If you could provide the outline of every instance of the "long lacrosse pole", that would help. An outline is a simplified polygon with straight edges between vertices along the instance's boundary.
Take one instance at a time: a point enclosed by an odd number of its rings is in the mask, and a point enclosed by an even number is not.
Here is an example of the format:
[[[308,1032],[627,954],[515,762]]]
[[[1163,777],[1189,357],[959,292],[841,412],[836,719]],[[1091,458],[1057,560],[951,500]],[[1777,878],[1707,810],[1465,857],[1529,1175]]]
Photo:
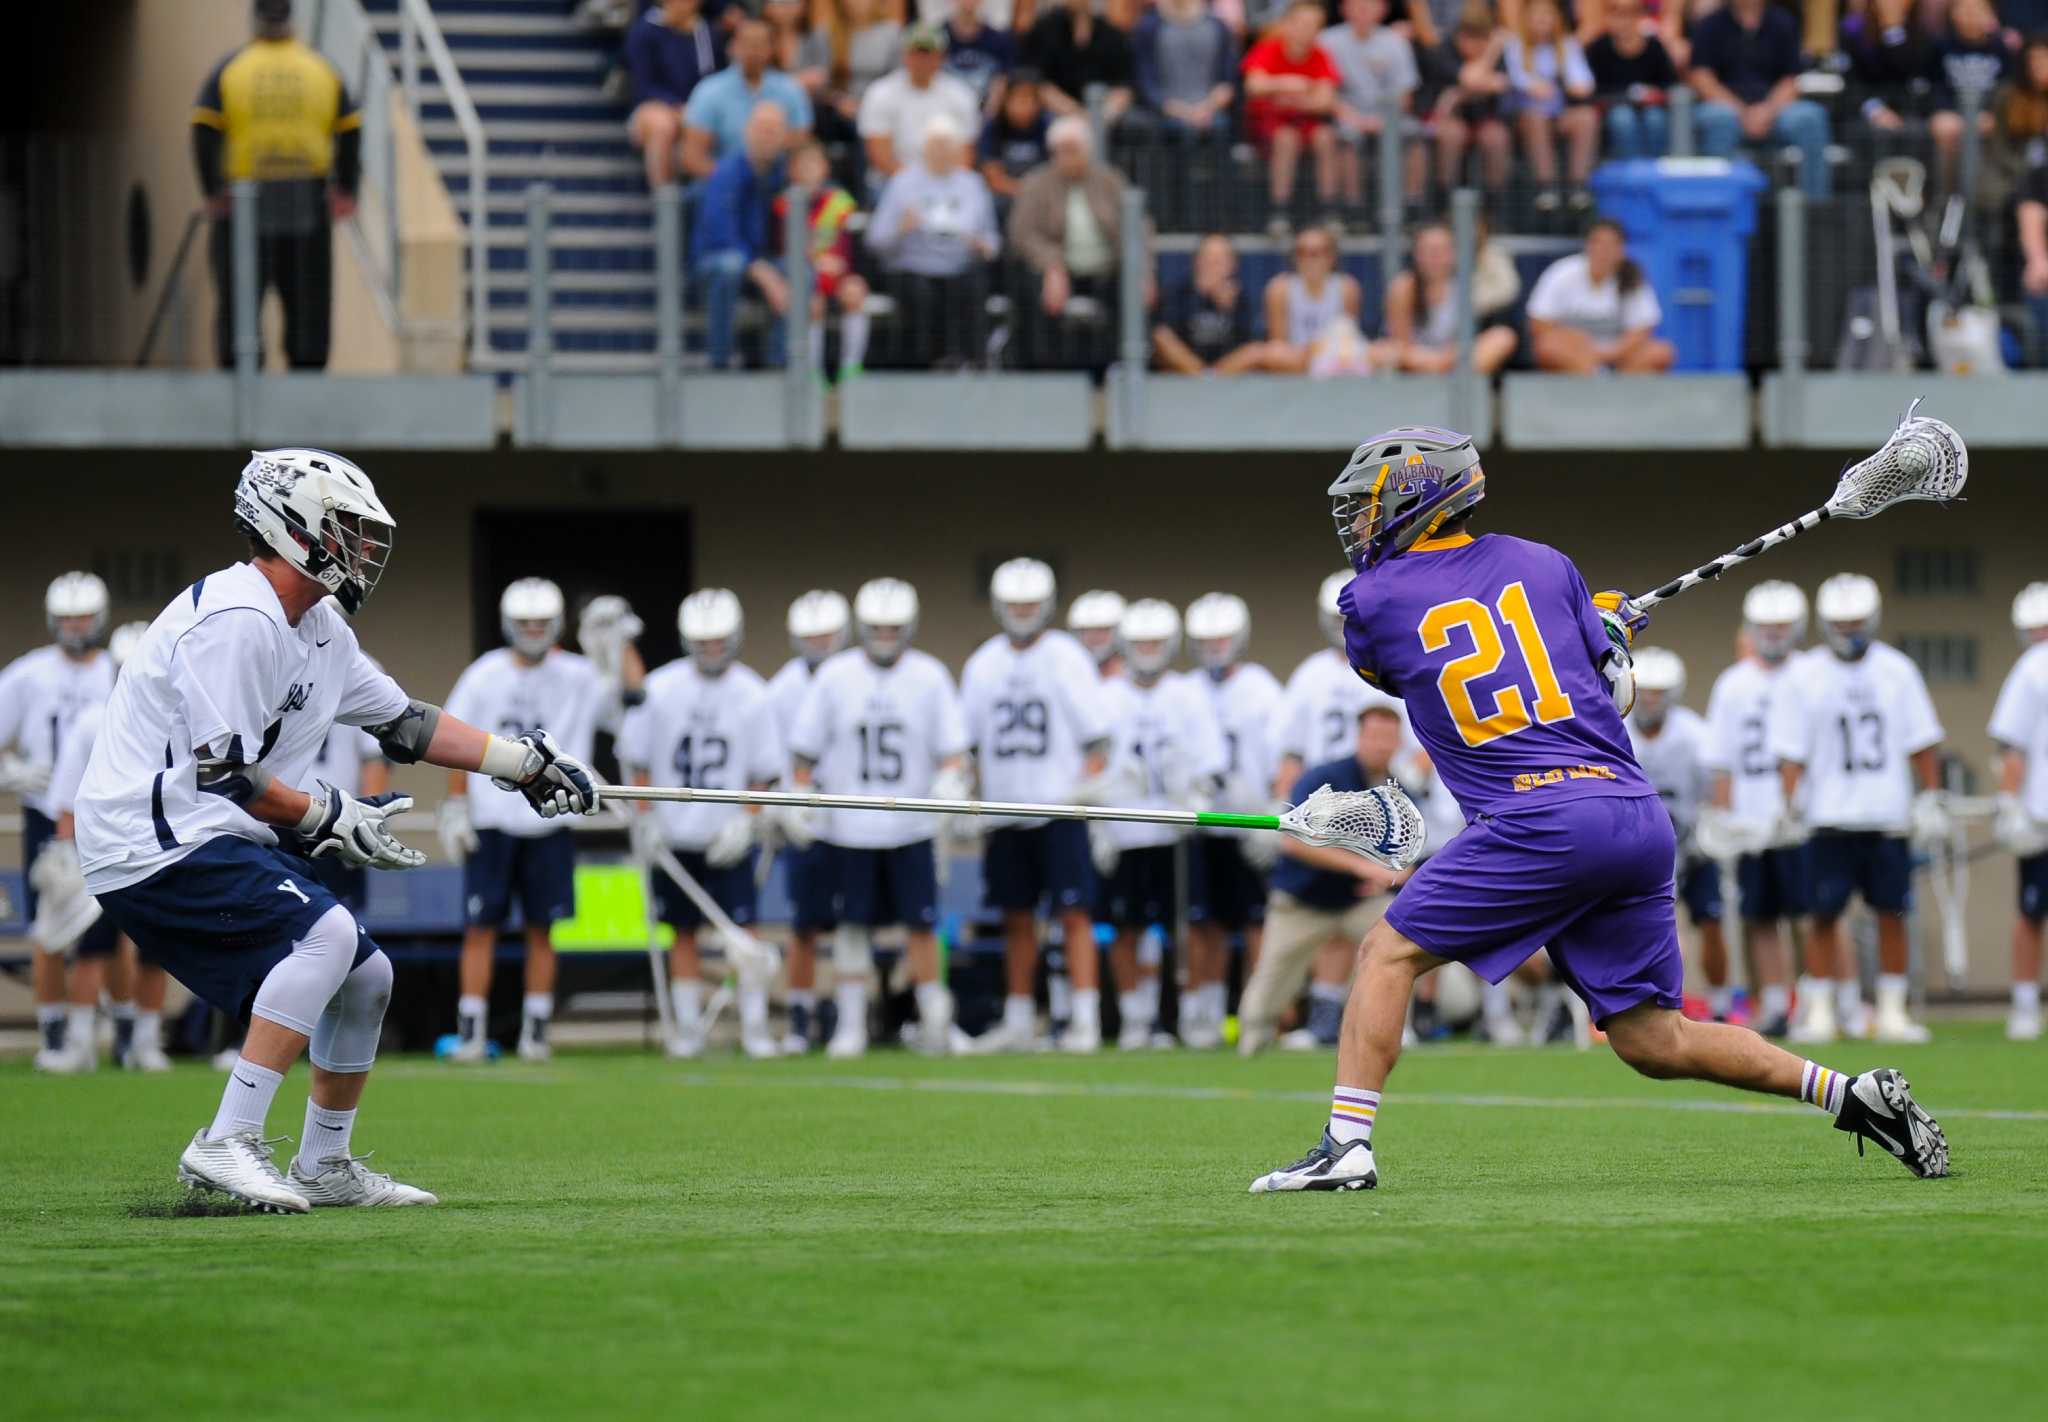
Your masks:
[[[1066,805],[797,792],[606,785],[599,790],[602,799],[894,811],[976,816],[1154,823],[1206,828],[1235,828],[1277,831],[1284,829],[1278,816],[1183,810]]]
[[[1666,583],[1653,591],[1636,595],[1631,599],[1637,606],[1645,610],[1718,578],[1731,569],[1756,557],[1763,553],[1819,526],[1834,516],[1828,508],[1821,507],[1754,539],[1723,555]]]

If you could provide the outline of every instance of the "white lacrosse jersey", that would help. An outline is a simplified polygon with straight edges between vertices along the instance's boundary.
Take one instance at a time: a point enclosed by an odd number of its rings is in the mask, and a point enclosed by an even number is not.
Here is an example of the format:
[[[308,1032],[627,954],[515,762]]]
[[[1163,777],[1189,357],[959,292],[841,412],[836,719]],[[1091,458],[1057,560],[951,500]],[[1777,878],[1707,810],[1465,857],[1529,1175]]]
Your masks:
[[[1169,788],[1222,777],[1228,762],[1225,744],[1208,696],[1190,677],[1168,672],[1147,688],[1128,676],[1108,683],[1115,732],[1109,772],[1117,784],[1115,802],[1123,807],[1179,809],[1169,796]],[[1124,850],[1173,844],[1188,833],[1180,826],[1112,821],[1106,825],[1113,843]]]
[[[821,665],[799,711],[790,739],[789,753],[812,762],[816,787],[831,793],[918,797],[929,796],[938,765],[967,751],[968,737],[960,702],[949,673],[934,657],[914,648],[906,649],[890,667],[879,666],[859,647],[839,651]],[[841,847],[869,849],[894,848],[935,838],[939,826],[935,815],[868,810],[827,811],[825,840]]]
[[[1067,802],[1083,770],[1087,745],[1108,740],[1110,729],[1106,692],[1091,655],[1069,633],[1049,628],[1020,650],[1005,634],[991,637],[969,659],[962,674],[961,697],[969,743],[976,753],[981,798],[995,801]],[[987,821],[990,826],[1046,824],[1044,819]]]
[[[1287,681],[1275,716],[1270,749],[1275,770],[1284,758],[1294,755],[1305,768],[1355,755],[1359,717],[1369,705],[1385,705],[1401,717],[1404,748],[1413,742],[1403,702],[1366,684],[1335,649],[1323,648],[1304,660]]]
[[[367,732],[355,727],[336,725],[322,741],[307,781],[321,780],[352,796],[360,796],[363,792],[365,766],[383,759],[383,752],[377,741]]]
[[[2008,674],[1997,699],[1989,725],[1989,733],[2000,745],[2022,752],[2027,762],[2020,794],[2029,818],[2048,824],[2048,643],[2036,643],[2025,651]]]
[[[684,656],[648,674],[645,700],[626,714],[618,741],[619,760],[630,771],[646,771],[651,783],[705,789],[740,790],[776,782],[786,773],[787,757],[766,684],[751,668],[734,663],[715,676],[704,676],[693,659]],[[652,807],[669,845],[701,852],[724,825],[747,812],[738,805],[658,802]]]
[[[1241,661],[1220,679],[1203,669],[1188,674],[1188,680],[1206,694],[1225,750],[1224,785],[1214,808],[1237,813],[1269,813],[1277,760],[1270,748],[1275,715],[1283,694],[1279,682],[1263,665]],[[1205,832],[1240,838],[1252,832],[1241,830],[1214,830]]]
[[[1626,726],[1636,759],[1663,802],[1682,847],[1692,834],[1707,791],[1709,771],[1706,760],[1708,730],[1706,720],[1688,707],[1671,706],[1659,731],[1653,736],[1642,729],[1633,715],[1627,719]]]
[[[1793,660],[1772,706],[1769,733],[1770,750],[1781,759],[1804,765],[1804,818],[1814,828],[1907,832],[1914,789],[1909,757],[1940,742],[1944,734],[1920,671],[1904,654],[1880,640],[1855,662],[1844,661],[1825,648],[1812,649]]]
[[[567,754],[587,761],[607,690],[593,663],[583,656],[554,647],[537,663],[526,663],[508,646],[484,653],[461,674],[444,708],[449,714],[507,740],[545,728]],[[467,780],[471,820],[474,828],[498,830],[517,837],[536,838],[563,830],[566,822],[542,818],[522,796],[497,789],[488,776],[472,773]]]
[[[1732,664],[1717,677],[1709,697],[1706,713],[1705,763],[1709,776],[1719,771],[1730,776],[1729,822],[1740,829],[1760,833],[1771,831],[1781,817],[1784,805],[1778,758],[1769,744],[1771,705],[1792,663],[1801,653],[1782,662],[1774,665],[1751,657]]]
[[[57,645],[46,645],[18,658],[0,672],[0,749],[12,744],[28,762],[54,772],[68,735],[81,712],[104,704],[113,686],[112,658],[100,650],[84,661],[73,660]],[[54,820],[53,798],[48,787],[40,793],[22,796],[22,805]]]
[[[104,721],[105,706],[88,707],[79,713],[66,733],[51,778],[46,797],[50,807],[48,814],[53,821],[75,810],[78,791]]]
[[[292,627],[267,579],[246,562],[209,575],[176,596],[154,621],[116,683],[75,802],[76,839],[88,891],[97,895],[136,883],[221,835],[274,845],[276,834],[227,798],[197,789],[198,754],[263,766],[277,781],[300,789],[307,785],[322,745],[334,724],[375,725],[393,720],[409,705],[407,695],[360,649],[347,617],[329,600],[316,604]]]

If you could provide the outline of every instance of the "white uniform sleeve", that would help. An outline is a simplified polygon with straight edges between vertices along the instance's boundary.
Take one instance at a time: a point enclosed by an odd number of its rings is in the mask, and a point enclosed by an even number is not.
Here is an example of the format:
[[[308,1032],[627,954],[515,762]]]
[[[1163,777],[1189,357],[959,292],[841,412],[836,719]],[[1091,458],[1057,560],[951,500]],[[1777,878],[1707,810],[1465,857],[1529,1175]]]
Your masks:
[[[1713,772],[1731,771],[1736,761],[1730,751],[1730,732],[1725,679],[1717,679],[1710,694],[1705,714],[1705,723],[1701,737],[1700,760],[1709,777]]]
[[[622,768],[630,772],[650,769],[651,712],[647,703],[627,710],[617,737],[615,749]]]
[[[1209,697],[1190,682],[1182,681],[1180,685],[1181,721],[1188,751],[1188,768],[1197,777],[1219,778],[1225,774],[1229,765],[1228,749]]]
[[[2043,713],[2040,692],[2041,678],[2031,675],[2030,658],[2023,657],[2010,671],[1998,696],[1988,727],[1990,736],[2001,745],[2010,749],[2025,750],[2033,743],[2033,733]]]
[[[820,675],[814,677],[800,704],[789,735],[788,751],[793,758],[799,757],[814,764],[822,760],[833,730],[833,708],[827,677]]]
[[[334,718],[339,722],[351,726],[381,725],[391,721],[408,707],[410,699],[394,680],[358,647],[351,661],[347,680]]]
[[[1072,655],[1064,658],[1057,686],[1078,745],[1084,747],[1108,739],[1113,733],[1114,727],[1104,683],[1088,654],[1075,643]]]
[[[784,779],[788,762],[787,754],[767,690],[764,686],[753,699],[745,713],[745,723],[753,729],[750,762],[746,768],[749,785],[771,784]]]
[[[277,683],[280,658],[276,632],[269,621],[254,609],[228,608],[200,620],[179,639],[170,655],[168,678],[193,740],[192,751],[205,750],[227,759],[251,764],[256,758],[271,718],[272,693]]]
[[[1901,664],[1903,735],[1902,744],[1909,755],[1939,744],[1944,738],[1944,731],[1932,702],[1924,677],[1916,666],[1902,658]]]
[[[983,689],[986,680],[980,671],[985,662],[981,652],[972,655],[963,668],[960,695],[969,746],[979,754],[987,755],[987,737],[988,699]]]
[[[22,728],[28,679],[26,672],[26,658],[19,658],[0,671],[0,748],[18,743]]]
[[[566,733],[557,733],[558,740],[570,754],[587,761],[593,754],[596,730],[608,697],[609,689],[603,677],[592,663],[585,660],[577,664],[577,691],[569,718],[565,724]]]
[[[1793,667],[1781,676],[1770,703],[1766,742],[1769,751],[1775,759],[1804,765],[1811,759],[1813,732],[1812,719],[1807,713],[1805,690],[1799,668]]]
[[[970,743],[968,731],[959,696],[950,677],[941,665],[934,661],[932,665],[931,694],[934,699],[932,714],[933,754],[936,763],[965,753]]]
[[[482,693],[480,668],[484,665],[480,659],[464,670],[451,690],[444,707],[445,712],[458,719],[486,730],[491,729],[482,725],[486,713],[480,705]]]
[[[64,738],[48,789],[48,802],[55,816],[59,817],[74,810],[79,787],[82,781],[101,726],[101,717],[96,711],[81,715]]]

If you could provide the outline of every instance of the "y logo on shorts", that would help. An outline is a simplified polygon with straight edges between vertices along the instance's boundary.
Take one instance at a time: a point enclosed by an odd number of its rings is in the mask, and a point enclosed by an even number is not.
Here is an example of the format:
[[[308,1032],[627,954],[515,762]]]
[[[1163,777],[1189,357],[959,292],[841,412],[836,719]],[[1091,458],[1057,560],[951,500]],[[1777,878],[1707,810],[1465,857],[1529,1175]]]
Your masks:
[[[310,905],[310,900],[303,890],[292,881],[288,879],[279,883],[276,887],[278,891],[289,893],[298,898],[302,904]]]

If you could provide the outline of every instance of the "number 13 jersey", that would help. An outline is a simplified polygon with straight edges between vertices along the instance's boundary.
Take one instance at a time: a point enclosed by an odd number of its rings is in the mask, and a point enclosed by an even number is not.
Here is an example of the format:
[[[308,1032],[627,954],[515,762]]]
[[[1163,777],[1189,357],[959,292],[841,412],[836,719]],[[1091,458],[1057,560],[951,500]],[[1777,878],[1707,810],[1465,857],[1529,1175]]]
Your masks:
[[[1348,662],[1368,683],[1404,700],[1411,726],[1467,818],[1584,797],[1655,795],[1636,761],[1598,662],[1610,645],[1586,585],[1571,561],[1554,548],[1504,535],[1453,536],[1425,540],[1356,576],[1341,594]]]
[[[1882,642],[1873,642],[1862,658],[1849,663],[1825,648],[1810,649],[1793,660],[1770,707],[1769,746],[1777,758],[1804,766],[1803,809],[1807,823],[1816,828],[1904,833],[1909,825],[1912,791],[1910,756],[1939,743],[1944,735],[1920,671],[1903,653]]]
[[[929,796],[938,764],[965,752],[968,738],[958,697],[949,674],[937,660],[918,649],[906,649],[891,666],[877,666],[861,647],[840,651],[821,665],[792,726],[789,751],[813,763],[817,787],[826,792],[909,797]],[[937,832],[936,815],[870,810],[830,810],[824,839],[843,848],[890,849],[934,838]]]

